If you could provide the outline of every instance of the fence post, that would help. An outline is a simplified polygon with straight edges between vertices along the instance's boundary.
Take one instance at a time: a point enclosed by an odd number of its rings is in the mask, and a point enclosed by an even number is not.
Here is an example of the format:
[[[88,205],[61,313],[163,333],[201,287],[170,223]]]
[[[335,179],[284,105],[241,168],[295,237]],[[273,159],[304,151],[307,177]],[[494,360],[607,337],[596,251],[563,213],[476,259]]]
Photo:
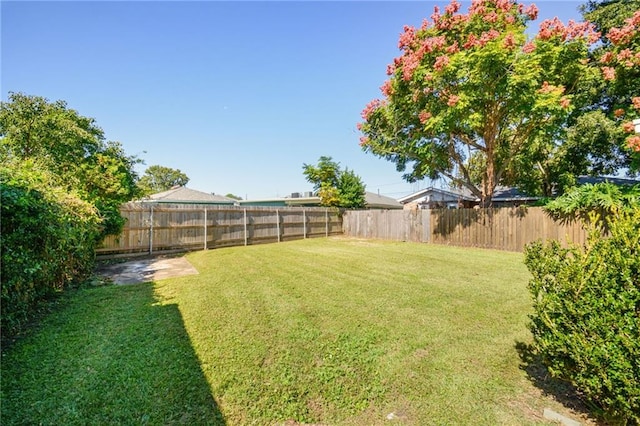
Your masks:
[[[151,255],[153,252],[153,219],[154,221],[153,212],[153,204],[151,204],[150,207],[150,221],[149,240],[149,254]]]
[[[280,210],[276,209],[276,219],[277,237],[277,241],[280,242],[281,242],[281,238],[280,221],[279,211]]]
[[[208,225],[207,218],[207,210],[205,206],[204,211],[204,250],[207,250],[207,223]]]
[[[307,210],[303,209],[303,238],[306,239],[307,235],[306,218],[306,211]]]
[[[244,210],[243,208],[244,218],[244,245],[246,246],[248,245],[248,241],[247,222],[247,212],[246,207]]]
[[[328,208],[326,208],[325,211],[325,225],[326,223],[325,232],[326,230],[325,235],[327,238],[329,234],[329,221]]]

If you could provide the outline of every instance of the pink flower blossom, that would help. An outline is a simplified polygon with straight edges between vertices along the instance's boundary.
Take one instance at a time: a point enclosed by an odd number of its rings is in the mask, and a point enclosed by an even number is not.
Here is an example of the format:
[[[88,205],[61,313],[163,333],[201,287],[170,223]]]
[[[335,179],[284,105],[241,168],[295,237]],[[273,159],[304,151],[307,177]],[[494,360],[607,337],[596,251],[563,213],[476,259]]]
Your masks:
[[[612,43],[612,44],[617,45],[624,44],[628,42],[633,36],[635,32],[633,26],[629,25],[626,25],[621,28],[613,28],[608,32],[607,36]]]
[[[640,111],[640,97],[634,97],[633,96],[632,101],[633,108]]]
[[[446,52],[450,54],[454,54],[460,51],[459,50],[458,42],[456,41],[454,41],[454,43],[448,47],[447,46]]]
[[[614,59],[614,55],[613,52],[609,51],[602,55],[602,56],[599,61],[602,63],[609,63]]]
[[[450,60],[448,56],[444,55],[437,57],[435,62],[434,65],[434,69],[438,71],[440,71],[449,64]]]
[[[383,105],[383,102],[379,99],[374,99],[365,107],[361,114],[362,117],[365,121],[368,120],[372,113],[381,106]]]
[[[543,94],[547,94],[555,92],[564,93],[564,89],[565,90],[563,86],[555,86],[550,84],[546,81],[544,81],[541,87],[538,91],[538,92]]]
[[[617,118],[622,117],[625,113],[624,109],[619,108],[614,111],[614,116]]]
[[[558,16],[552,19],[548,19],[544,21],[540,24],[540,28],[538,36],[541,40],[547,40],[552,38],[558,36],[563,40],[567,39],[566,38],[566,29],[563,23],[559,20]]]
[[[573,20],[569,20],[568,25],[564,29],[564,39],[585,39],[590,43],[594,43],[599,40],[601,34],[595,30],[594,24],[587,22],[582,22],[578,23]]]
[[[480,44],[483,46],[487,43],[499,37],[500,33],[496,30],[495,29],[491,29],[491,30],[482,33],[480,40]]]
[[[524,9],[524,13],[529,19],[533,20],[537,19],[539,10],[535,4],[531,4],[526,8]]]
[[[511,0],[496,0],[496,7],[501,10],[505,12],[509,11],[511,8],[512,4]]]
[[[434,8],[434,12],[431,16],[431,19],[436,27],[441,17],[440,10],[438,6],[435,6]]]
[[[457,0],[452,0],[450,4],[449,5],[445,7],[445,13],[452,15],[457,12],[460,8],[461,5],[460,4]]]
[[[391,96],[393,92],[393,88],[390,80],[386,80],[380,88],[381,92],[387,97]]]
[[[363,127],[363,123],[358,122],[356,125],[357,129],[357,130],[361,131]]]
[[[511,50],[516,46],[516,43],[514,35],[512,33],[508,33],[506,37],[505,37],[503,41],[503,45],[506,49]]]
[[[628,48],[626,48],[618,53],[617,58],[618,61],[623,62],[633,58],[633,54],[631,50]]]
[[[429,112],[425,111],[421,111],[419,114],[419,120],[421,124],[425,124],[432,116],[433,115]]]
[[[396,64],[389,64],[387,67],[387,69],[386,74],[390,76],[394,74],[395,74],[396,68]]]
[[[364,136],[362,136],[360,137],[360,141],[359,143],[360,147],[364,147],[368,145],[370,141],[368,137]]]
[[[632,150],[638,152],[640,152],[640,136],[636,135],[632,136],[627,139],[627,146]]]
[[[625,122],[622,127],[623,127],[623,131],[627,133],[634,133],[635,131],[635,127],[633,122],[631,121],[627,121],[629,122]]]
[[[566,97],[562,97],[560,101],[560,106],[564,109],[568,109],[571,104],[570,100]]]
[[[402,62],[403,80],[410,81],[416,68],[419,66],[419,59],[414,55],[405,55]]]
[[[404,27],[404,32],[400,36],[398,46],[399,49],[405,49],[411,46],[415,39],[415,27],[406,25]]]
[[[606,67],[602,67],[602,69],[603,75],[605,80],[609,80],[610,81],[615,79],[616,75],[615,69],[611,67],[605,66]]]
[[[460,98],[458,95],[451,94],[448,98],[447,105],[451,107],[455,106],[458,102],[459,102]]]
[[[477,45],[478,41],[478,40],[474,34],[470,34],[467,40],[468,41],[464,43],[463,46],[465,49],[469,49]]]
[[[491,11],[484,16],[484,19],[486,22],[493,23],[497,22],[498,18],[498,14],[494,11]]]
[[[516,18],[511,14],[509,14],[505,16],[505,21],[509,24],[514,24],[516,20]]]
[[[472,2],[472,6],[470,7],[469,11],[472,16],[477,15],[483,15],[486,11],[486,7],[484,4],[484,2],[480,1],[481,2],[477,2],[474,6],[474,2]]]
[[[535,52],[536,47],[535,43],[531,41],[529,41],[523,46],[522,51],[527,54],[532,53],[534,50]]]

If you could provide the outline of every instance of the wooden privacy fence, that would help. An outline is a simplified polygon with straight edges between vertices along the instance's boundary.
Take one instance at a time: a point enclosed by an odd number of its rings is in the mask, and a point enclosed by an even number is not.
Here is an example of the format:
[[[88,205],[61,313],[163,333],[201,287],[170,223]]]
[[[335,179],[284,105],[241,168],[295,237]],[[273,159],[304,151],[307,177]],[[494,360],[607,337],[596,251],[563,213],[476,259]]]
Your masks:
[[[468,209],[406,210],[366,210],[345,212],[343,219],[343,231],[346,236],[385,239],[488,248],[521,252],[526,244],[539,239],[545,240],[556,239],[566,245],[569,241],[580,245],[586,243],[587,231],[578,223],[560,223],[553,220],[539,207],[520,207],[516,208]]]
[[[341,217],[337,211],[324,208],[274,207],[247,207],[171,204],[137,203],[126,203],[121,208],[121,214],[127,220],[121,235],[107,237],[96,251],[99,258],[122,254],[146,253],[151,254],[176,250],[210,249],[218,247],[254,244],[333,235],[342,233]]]

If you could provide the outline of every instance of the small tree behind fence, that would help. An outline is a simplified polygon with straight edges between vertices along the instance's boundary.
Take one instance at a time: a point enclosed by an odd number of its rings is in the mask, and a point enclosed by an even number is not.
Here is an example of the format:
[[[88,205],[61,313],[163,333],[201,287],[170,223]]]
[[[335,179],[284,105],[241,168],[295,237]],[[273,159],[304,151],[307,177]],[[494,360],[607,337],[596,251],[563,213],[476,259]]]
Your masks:
[[[179,250],[209,249],[228,246],[245,245],[342,234],[341,219],[337,210],[323,208],[277,207],[250,207],[216,206],[196,204],[175,204],[129,203],[121,206],[121,214],[127,221],[121,235],[107,237],[97,250],[97,256],[104,257],[117,254],[156,253]]]

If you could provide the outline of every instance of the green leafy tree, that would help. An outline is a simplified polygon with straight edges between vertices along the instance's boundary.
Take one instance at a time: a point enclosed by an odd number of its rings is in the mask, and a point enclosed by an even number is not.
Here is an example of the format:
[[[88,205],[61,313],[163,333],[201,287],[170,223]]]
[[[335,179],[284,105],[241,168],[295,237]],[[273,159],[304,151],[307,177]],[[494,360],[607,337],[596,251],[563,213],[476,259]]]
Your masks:
[[[105,140],[103,131],[96,124],[94,119],[82,116],[74,110],[68,108],[64,101],[50,102],[42,97],[25,95],[20,93],[11,93],[8,102],[3,102],[0,106],[0,161],[35,161],[53,177],[58,186],[76,194],[82,199],[97,207],[101,221],[102,235],[118,234],[124,222],[119,212],[119,205],[137,196],[136,175],[134,167],[141,160],[126,154],[119,143]]]
[[[365,206],[365,187],[360,178],[352,171],[348,169],[342,170],[337,162],[333,161],[331,157],[321,156],[316,166],[307,164],[303,164],[303,172],[307,180],[314,185],[314,189],[321,199],[321,205],[325,206],[349,208],[361,208]]]
[[[545,166],[549,158],[555,158],[568,121],[573,111],[582,107],[586,100],[584,93],[601,74],[587,63],[589,48],[598,38],[590,24],[569,22],[566,26],[556,19],[542,22],[539,31],[532,39],[525,35],[526,24],[538,16],[535,5],[525,7],[509,0],[473,1],[467,14],[459,13],[460,4],[454,0],[442,12],[436,7],[430,21],[425,19],[421,28],[406,26],[398,41],[402,53],[387,69],[390,79],[380,88],[385,98],[372,101],[362,112],[363,122],[359,124],[362,150],[394,162],[407,181],[445,176],[457,186],[464,186],[489,206],[497,184],[518,184],[526,180],[537,182],[538,192],[544,192],[544,181],[551,188],[554,178]]]
[[[229,193],[225,195],[225,197],[230,198],[236,200],[243,200],[243,198],[232,193]]]
[[[185,186],[189,181],[188,176],[180,170],[158,165],[154,165],[147,168],[137,184],[143,195],[148,195],[168,190],[176,186]]]

